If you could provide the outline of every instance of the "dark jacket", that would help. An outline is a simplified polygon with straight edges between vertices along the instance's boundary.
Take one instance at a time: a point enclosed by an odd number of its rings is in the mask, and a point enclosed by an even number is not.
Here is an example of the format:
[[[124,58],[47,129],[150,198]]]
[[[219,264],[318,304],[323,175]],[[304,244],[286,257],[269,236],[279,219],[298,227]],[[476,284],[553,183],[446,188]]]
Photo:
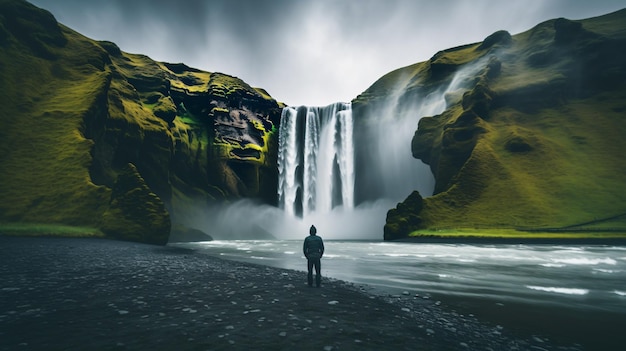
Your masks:
[[[304,242],[303,249],[304,254],[307,259],[319,259],[323,256],[324,250],[324,246],[322,238],[316,235],[310,235],[305,238]]]

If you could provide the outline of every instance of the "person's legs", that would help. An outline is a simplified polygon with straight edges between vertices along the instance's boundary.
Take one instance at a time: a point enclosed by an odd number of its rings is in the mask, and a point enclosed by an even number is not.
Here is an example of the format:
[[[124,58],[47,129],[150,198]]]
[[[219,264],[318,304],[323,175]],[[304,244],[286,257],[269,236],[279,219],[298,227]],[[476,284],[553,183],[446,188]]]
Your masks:
[[[313,272],[314,260],[307,260],[308,272],[308,277],[307,275],[308,281],[308,285],[311,286],[312,286],[313,282]]]
[[[318,259],[316,260],[315,261],[316,280],[316,286],[319,287],[320,287],[321,283],[321,261],[322,260]]]

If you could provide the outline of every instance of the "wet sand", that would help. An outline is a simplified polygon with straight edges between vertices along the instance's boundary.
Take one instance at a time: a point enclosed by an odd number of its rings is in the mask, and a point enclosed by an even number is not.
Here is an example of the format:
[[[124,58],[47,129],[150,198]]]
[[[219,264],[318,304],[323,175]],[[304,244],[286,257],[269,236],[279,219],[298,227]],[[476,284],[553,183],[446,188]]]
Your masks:
[[[392,296],[371,293],[370,288],[324,277],[321,288],[309,288],[306,284],[306,273],[224,260],[182,248],[155,246],[99,239],[21,238],[0,236],[0,350],[327,350],[580,350],[582,345],[558,342],[539,334],[520,334],[507,329],[446,308],[440,301],[410,292]]]

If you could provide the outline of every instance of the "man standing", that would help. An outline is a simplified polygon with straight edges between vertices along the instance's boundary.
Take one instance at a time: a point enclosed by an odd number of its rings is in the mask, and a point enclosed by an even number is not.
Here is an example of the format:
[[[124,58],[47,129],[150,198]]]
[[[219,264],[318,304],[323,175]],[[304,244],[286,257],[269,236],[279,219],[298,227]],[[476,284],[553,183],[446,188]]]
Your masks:
[[[310,235],[306,237],[304,242],[303,249],[304,254],[307,259],[308,263],[308,285],[311,287],[313,283],[313,267],[315,267],[316,275],[316,286],[320,288],[321,282],[321,258],[324,252],[324,246],[322,238],[316,235],[317,230],[313,224],[310,228]]]

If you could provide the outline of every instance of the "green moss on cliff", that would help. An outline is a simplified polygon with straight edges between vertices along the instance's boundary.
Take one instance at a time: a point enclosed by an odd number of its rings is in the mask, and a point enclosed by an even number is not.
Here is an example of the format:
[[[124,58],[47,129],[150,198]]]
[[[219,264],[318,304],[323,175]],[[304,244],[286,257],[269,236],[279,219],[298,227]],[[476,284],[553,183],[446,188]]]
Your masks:
[[[47,50],[55,56],[54,60],[36,56],[20,39],[25,33],[11,32],[11,38],[0,50],[0,100],[3,106],[0,112],[0,173],[2,177],[0,184],[0,216],[7,221],[47,223],[62,223],[78,225],[94,225],[93,218],[97,218],[106,206],[110,192],[107,188],[93,184],[90,180],[88,167],[91,161],[90,152],[93,142],[84,137],[81,132],[85,115],[91,112],[102,96],[103,90],[107,83],[107,74],[101,71],[105,58],[94,48],[92,43],[76,39],[72,32],[61,26],[56,29],[69,40],[48,43]],[[35,14],[54,20],[50,14],[35,8],[28,4],[4,1],[0,5],[3,14],[14,16],[5,6],[17,6],[20,13]],[[29,34],[45,41],[45,36],[39,36],[37,32]],[[59,62],[69,62],[65,66]]]
[[[429,226],[446,228],[457,227],[526,227],[565,226],[626,211],[626,204],[623,196],[626,186],[622,171],[626,164],[621,152],[626,146],[622,136],[626,134],[626,123],[622,114],[624,93],[616,91],[590,98],[573,100],[562,106],[543,109],[531,114],[508,108],[502,108],[491,111],[492,121],[488,132],[481,135],[469,158],[457,172],[453,172],[453,181],[451,186],[425,201],[425,210],[422,214]]]
[[[153,114],[158,117],[169,123],[173,122],[174,119],[177,115],[177,110],[172,98],[168,96],[169,97],[161,97],[156,104],[153,109]]]

